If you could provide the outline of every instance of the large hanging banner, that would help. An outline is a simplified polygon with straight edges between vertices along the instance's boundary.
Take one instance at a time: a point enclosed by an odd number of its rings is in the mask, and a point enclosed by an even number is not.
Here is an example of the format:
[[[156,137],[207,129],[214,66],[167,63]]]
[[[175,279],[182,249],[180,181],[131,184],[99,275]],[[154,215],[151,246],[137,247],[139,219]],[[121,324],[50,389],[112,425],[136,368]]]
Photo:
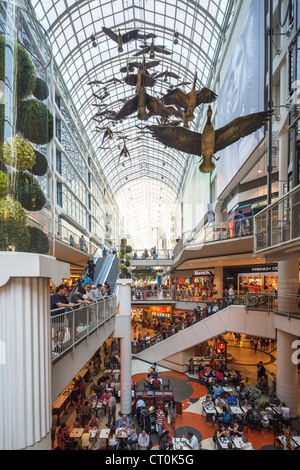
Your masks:
[[[217,128],[223,127],[238,117],[265,110],[264,109],[265,44],[264,25],[265,19],[264,2],[260,0],[253,0],[250,7],[239,38],[235,46],[233,54],[219,93],[217,104]],[[217,196],[219,196],[264,137],[263,128],[218,152],[220,159],[217,163]]]

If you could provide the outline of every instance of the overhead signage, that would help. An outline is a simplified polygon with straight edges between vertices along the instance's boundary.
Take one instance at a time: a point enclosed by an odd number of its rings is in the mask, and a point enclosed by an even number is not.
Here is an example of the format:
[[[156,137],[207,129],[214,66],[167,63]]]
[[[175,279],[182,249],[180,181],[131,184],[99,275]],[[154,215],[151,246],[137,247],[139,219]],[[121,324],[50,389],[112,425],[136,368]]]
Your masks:
[[[197,276],[212,276],[213,274],[212,272],[207,270],[208,271],[195,271],[194,275]]]

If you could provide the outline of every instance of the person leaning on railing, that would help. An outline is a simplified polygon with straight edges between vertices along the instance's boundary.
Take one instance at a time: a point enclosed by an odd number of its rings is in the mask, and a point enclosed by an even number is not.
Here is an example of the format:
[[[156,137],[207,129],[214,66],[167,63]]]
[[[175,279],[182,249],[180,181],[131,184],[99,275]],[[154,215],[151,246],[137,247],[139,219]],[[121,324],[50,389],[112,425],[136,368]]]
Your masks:
[[[62,345],[64,338],[65,334],[64,317],[63,315],[66,311],[65,307],[75,308],[75,304],[69,301],[66,296],[68,292],[68,286],[62,283],[58,288],[56,293],[51,295],[50,300],[50,304],[51,316],[53,319],[54,337],[53,339],[54,343],[54,347]],[[59,318],[55,319],[56,315]]]

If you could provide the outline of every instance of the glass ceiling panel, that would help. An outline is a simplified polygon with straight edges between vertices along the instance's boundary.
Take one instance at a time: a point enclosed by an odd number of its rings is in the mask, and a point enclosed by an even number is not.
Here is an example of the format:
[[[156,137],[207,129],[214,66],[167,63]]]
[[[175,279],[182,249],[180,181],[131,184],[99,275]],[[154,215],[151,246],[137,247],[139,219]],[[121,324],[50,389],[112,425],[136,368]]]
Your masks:
[[[155,140],[147,132],[140,130],[147,124],[157,124],[159,120],[152,116],[146,123],[138,120],[135,114],[115,123],[105,115],[101,117],[94,115],[106,111],[117,112],[123,105],[122,100],[127,100],[135,96],[135,88],[123,82],[113,82],[112,79],[122,80],[126,76],[119,70],[130,61],[141,61],[143,56],[135,57],[135,53],[141,51],[142,40],[135,40],[123,45],[123,52],[118,53],[118,45],[102,32],[103,25],[117,33],[119,28],[122,34],[132,29],[139,29],[141,33],[155,33],[158,37],[153,41],[157,45],[164,45],[173,55],[157,54],[155,58],[161,63],[150,72],[162,72],[167,69],[180,75],[179,81],[192,82],[196,71],[198,76],[197,88],[210,87],[214,69],[219,58],[215,52],[221,49],[221,41],[233,13],[234,0],[90,0],[28,0],[37,17],[48,31],[53,44],[54,57],[64,81],[82,122],[86,135],[93,147],[99,166],[112,190],[126,220],[131,220],[132,212],[139,213],[140,230],[134,229],[136,239],[145,240],[148,235],[141,230],[158,225],[162,233],[169,233],[170,218],[174,213],[176,201],[185,173],[190,156],[164,146]],[[171,78],[166,83],[163,79],[157,79],[154,88],[147,88],[147,92],[158,99],[179,82]],[[109,149],[100,149],[104,131],[108,126],[117,133],[102,145]],[[116,137],[127,136],[125,141],[131,158],[119,156],[124,142]],[[105,83],[98,85],[87,85],[91,81],[96,79]],[[181,88],[188,93],[192,89],[189,85]],[[163,198],[164,210],[157,211]],[[195,113],[196,118],[202,111],[200,106]],[[92,34],[96,37],[94,47],[91,38]],[[178,45],[174,41],[176,32],[178,36]],[[195,128],[193,122],[189,128]],[[150,60],[147,53],[146,60]]]

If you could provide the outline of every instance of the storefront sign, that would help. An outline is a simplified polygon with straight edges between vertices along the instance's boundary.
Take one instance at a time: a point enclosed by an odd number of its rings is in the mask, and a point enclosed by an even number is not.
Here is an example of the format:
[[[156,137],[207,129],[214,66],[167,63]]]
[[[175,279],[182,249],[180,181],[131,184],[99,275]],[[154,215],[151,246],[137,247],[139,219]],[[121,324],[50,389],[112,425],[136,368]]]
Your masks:
[[[195,271],[194,275],[197,276],[211,276],[214,274],[210,271]]]

